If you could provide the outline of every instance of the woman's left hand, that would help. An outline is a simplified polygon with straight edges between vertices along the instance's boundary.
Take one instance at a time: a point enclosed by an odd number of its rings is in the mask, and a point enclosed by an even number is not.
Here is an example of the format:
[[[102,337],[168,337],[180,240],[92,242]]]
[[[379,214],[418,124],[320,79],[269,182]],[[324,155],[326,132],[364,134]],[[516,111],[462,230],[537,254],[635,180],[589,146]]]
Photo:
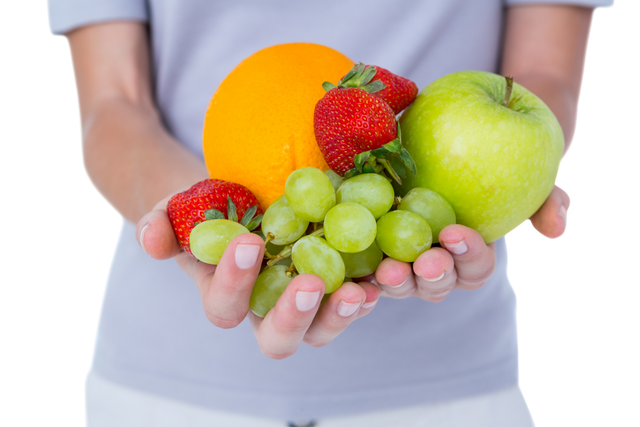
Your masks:
[[[462,225],[455,224],[446,227],[440,232],[439,239],[441,247],[433,247],[425,252],[412,264],[388,258],[384,259],[375,273],[375,278],[368,278],[380,287],[381,295],[396,298],[415,296],[430,302],[441,302],[454,289],[472,290],[479,289],[489,280],[496,266],[495,243],[486,244],[478,232]],[[543,205],[531,218],[531,222],[540,233],[550,238],[559,237],[565,230],[567,209],[569,205],[569,196],[561,189],[556,186]]]

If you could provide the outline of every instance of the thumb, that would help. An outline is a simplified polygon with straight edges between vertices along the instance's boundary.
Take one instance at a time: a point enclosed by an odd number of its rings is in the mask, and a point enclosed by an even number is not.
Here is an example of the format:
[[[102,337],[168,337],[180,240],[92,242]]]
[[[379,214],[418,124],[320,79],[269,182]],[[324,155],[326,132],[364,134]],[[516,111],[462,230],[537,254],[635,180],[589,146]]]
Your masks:
[[[166,206],[170,196],[158,202],[153,210],[140,219],[136,228],[136,239],[144,251],[153,258],[159,260],[172,258],[181,252],[181,248],[175,235],[166,210]]]
[[[567,218],[567,213],[570,203],[570,199],[566,192],[559,187],[555,186],[547,199],[539,209],[530,219],[535,229],[545,236],[551,238],[556,238],[562,235],[565,231]]]

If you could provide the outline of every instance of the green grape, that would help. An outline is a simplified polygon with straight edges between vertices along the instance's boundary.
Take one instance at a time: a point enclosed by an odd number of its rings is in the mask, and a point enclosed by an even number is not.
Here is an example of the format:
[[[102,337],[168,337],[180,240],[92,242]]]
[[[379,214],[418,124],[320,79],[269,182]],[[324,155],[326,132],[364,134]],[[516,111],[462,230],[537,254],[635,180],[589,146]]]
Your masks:
[[[416,187],[409,191],[398,206],[398,210],[404,210],[413,212],[424,218],[429,224],[432,230],[432,236],[433,242],[437,242],[440,231],[448,225],[456,223],[456,215],[454,210],[448,202],[438,193],[429,189],[420,187]]]
[[[316,168],[312,167],[305,167],[292,172],[287,179],[285,186],[285,193],[287,201],[297,216],[307,221],[314,222],[322,222],[326,214],[335,204],[336,197],[333,185],[328,177],[323,172]]]
[[[324,171],[325,175],[329,178],[333,186],[335,191],[337,191],[340,186],[344,181],[343,177],[342,177],[332,170],[328,169],[329,170]]]
[[[340,252],[353,253],[360,252],[368,248],[375,239],[376,233],[376,222],[370,211],[366,208],[356,203],[343,203],[335,206],[327,213],[324,223],[324,234],[327,241]]]
[[[383,258],[383,253],[374,241],[368,248],[361,252],[355,253],[340,253],[341,256],[345,265],[345,269],[347,277],[353,277],[358,278],[366,276],[375,272],[378,266],[381,262]]]
[[[376,242],[381,250],[389,256],[400,261],[411,262],[416,261],[417,257],[431,247],[432,240],[432,233],[429,224],[419,215],[409,211],[399,210],[395,210],[386,214],[378,220]]]
[[[373,215],[376,220],[389,211],[393,203],[395,195],[393,187],[389,181],[381,175],[371,173],[367,173],[345,180],[336,193],[336,199],[337,203],[343,203],[348,202],[357,203],[367,208]]]
[[[292,249],[292,259],[298,272],[316,274],[324,280],[326,285],[326,294],[332,293],[342,285],[345,274],[345,266],[338,251],[332,247],[322,238],[315,236],[305,236],[296,242]]]
[[[276,265],[264,269],[257,278],[253,288],[250,300],[250,309],[258,316],[264,318],[269,311],[276,305],[277,301],[288,285],[292,278],[287,277],[285,273],[288,267],[281,265]]]
[[[211,264],[218,264],[228,244],[232,239],[241,234],[249,233],[248,229],[236,222],[224,219],[217,219],[213,220],[209,220],[199,223],[192,231],[190,237],[190,247],[191,251],[196,258],[203,262]]]
[[[275,237],[271,242],[276,245],[284,245],[291,244],[304,234],[308,226],[308,222],[296,216],[296,215],[289,205],[285,196],[281,195],[269,207],[264,214],[262,221],[262,232],[266,235],[271,232]]]

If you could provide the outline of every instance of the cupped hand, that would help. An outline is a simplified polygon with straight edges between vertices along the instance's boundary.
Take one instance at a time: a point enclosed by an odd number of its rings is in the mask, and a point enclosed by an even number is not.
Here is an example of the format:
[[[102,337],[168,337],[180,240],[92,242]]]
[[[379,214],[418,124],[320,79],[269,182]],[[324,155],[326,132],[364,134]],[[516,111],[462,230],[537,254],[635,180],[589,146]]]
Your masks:
[[[494,250],[494,244],[487,245],[477,231],[461,225],[456,224],[445,227],[440,233],[439,240],[442,247],[433,247],[420,255],[413,264],[403,262],[390,258],[383,259],[375,274],[375,278],[380,287],[382,295],[397,298],[403,298],[415,296],[427,301],[440,302],[455,288],[470,290],[478,289],[486,283],[495,269],[496,261]]]
[[[153,211],[144,216],[137,224],[136,236],[141,247],[154,259],[164,259],[175,258],[180,267],[193,279],[201,295],[204,311],[210,322],[221,328],[232,328],[238,325],[248,316],[261,351],[270,358],[281,359],[293,355],[302,342],[316,347],[328,344],[356,319],[367,315],[374,308],[380,293],[379,288],[370,282],[346,283],[322,302],[325,289],[325,282],[317,276],[309,274],[301,274],[291,281],[273,309],[262,319],[251,312],[249,306],[252,289],[261,267],[264,251],[264,242],[259,236],[250,233],[239,235],[231,241],[217,266],[199,262],[192,256],[182,250],[176,239],[166,211],[167,198],[157,204]]]
[[[567,213],[570,203],[570,199],[567,193],[559,187],[555,186],[545,202],[530,219],[531,223],[540,233],[549,238],[556,238],[561,236],[565,231],[567,219]]]
[[[396,298],[415,296],[430,302],[441,302],[454,289],[472,290],[480,288],[489,280],[496,266],[495,247],[493,243],[486,245],[478,232],[470,228],[458,224],[446,226],[440,233],[439,238],[440,247],[433,247],[420,255],[413,265],[390,258],[385,258],[376,271],[374,280],[380,287],[381,295]],[[556,238],[563,234],[566,226],[566,216],[570,201],[566,192],[556,186],[542,206],[530,219],[535,228],[542,234],[550,238]]]

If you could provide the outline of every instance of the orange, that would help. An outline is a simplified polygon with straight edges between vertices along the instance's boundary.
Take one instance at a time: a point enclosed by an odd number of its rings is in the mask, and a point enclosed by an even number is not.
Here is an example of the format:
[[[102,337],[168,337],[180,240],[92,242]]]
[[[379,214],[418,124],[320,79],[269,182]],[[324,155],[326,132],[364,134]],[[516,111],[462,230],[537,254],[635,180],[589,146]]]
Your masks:
[[[205,161],[211,178],[234,182],[245,186],[255,195],[264,210],[283,193],[286,180],[291,172],[302,167],[311,166],[324,170],[328,168],[314,138],[313,119],[315,104],[326,94],[321,83],[328,81],[334,84],[352,68],[353,62],[341,53],[321,45],[306,43],[292,43],[272,46],[259,51],[244,60],[223,80],[210,101],[205,118],[203,137],[203,146]]]

